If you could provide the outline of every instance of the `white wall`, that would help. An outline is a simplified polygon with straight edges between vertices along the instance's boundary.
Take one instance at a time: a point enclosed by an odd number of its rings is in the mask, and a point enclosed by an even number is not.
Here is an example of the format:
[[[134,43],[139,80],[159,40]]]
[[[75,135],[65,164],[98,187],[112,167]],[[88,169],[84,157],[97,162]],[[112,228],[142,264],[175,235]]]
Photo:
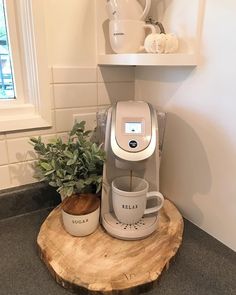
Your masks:
[[[161,167],[161,191],[176,204],[185,217],[236,251],[236,237],[235,233],[236,219],[236,85],[235,81],[236,71],[236,22],[235,14],[236,4],[233,0],[222,1],[218,0],[206,0],[205,13],[201,44],[201,60],[198,68],[188,68],[140,67],[136,69],[136,99],[145,99],[157,107],[168,112],[168,118],[163,159]]]
[[[47,0],[45,2],[45,7],[48,41],[48,45],[50,56],[51,64],[55,66],[94,66],[96,62],[95,54],[96,50],[95,41],[95,0]]]

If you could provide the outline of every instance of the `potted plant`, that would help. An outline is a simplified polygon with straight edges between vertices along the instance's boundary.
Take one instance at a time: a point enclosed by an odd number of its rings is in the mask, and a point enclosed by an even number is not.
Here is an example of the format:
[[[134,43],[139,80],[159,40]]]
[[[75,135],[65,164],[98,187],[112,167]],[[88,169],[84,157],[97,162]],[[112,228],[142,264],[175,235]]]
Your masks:
[[[68,135],[68,138],[64,143],[61,137],[56,137],[50,142],[46,144],[42,141],[41,137],[30,139],[30,143],[34,146],[34,149],[38,155],[38,160],[36,164],[36,168],[37,174],[40,179],[48,182],[51,186],[56,187],[61,196],[63,201],[62,206],[62,217],[65,229],[71,234],[77,236],[84,236],[93,232],[97,227],[99,223],[100,200],[99,195],[102,184],[102,175],[103,165],[105,158],[105,154],[101,146],[92,141],[91,135],[92,131],[85,130],[85,121],[80,122],[76,122]]]

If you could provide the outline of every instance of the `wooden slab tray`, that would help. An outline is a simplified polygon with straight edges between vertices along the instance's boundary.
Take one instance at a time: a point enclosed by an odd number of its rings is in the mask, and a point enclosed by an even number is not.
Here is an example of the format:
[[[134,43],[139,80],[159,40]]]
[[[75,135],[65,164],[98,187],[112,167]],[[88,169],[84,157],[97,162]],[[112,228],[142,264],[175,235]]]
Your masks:
[[[97,231],[89,236],[80,238],[69,235],[63,228],[61,217],[61,210],[60,206],[53,210],[43,224],[38,235],[37,241],[42,259],[58,283],[65,288],[80,294],[139,294],[152,288],[164,269],[168,268],[170,260],[175,256],[182,241],[183,227],[183,221],[182,217],[174,205],[170,201],[166,200],[164,206],[161,210],[159,224],[157,231],[147,238],[139,241],[124,241],[113,238],[106,233],[102,227],[99,227]]]

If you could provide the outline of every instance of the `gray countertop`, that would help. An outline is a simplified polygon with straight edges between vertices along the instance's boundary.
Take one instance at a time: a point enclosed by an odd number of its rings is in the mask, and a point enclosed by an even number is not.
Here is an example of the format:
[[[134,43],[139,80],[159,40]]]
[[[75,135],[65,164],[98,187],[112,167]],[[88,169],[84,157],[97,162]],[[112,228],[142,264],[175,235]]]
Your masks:
[[[236,295],[236,253],[229,249],[213,238],[189,222],[185,220],[185,225],[183,243],[175,260],[170,266],[169,270],[163,274],[157,286],[151,291],[145,294],[172,295]],[[45,209],[22,215],[0,220],[0,247],[1,251],[0,266],[0,294],[5,295],[55,295],[72,294],[56,283],[41,260],[39,259],[36,242],[37,235],[39,231],[40,226],[49,213],[49,209]]]

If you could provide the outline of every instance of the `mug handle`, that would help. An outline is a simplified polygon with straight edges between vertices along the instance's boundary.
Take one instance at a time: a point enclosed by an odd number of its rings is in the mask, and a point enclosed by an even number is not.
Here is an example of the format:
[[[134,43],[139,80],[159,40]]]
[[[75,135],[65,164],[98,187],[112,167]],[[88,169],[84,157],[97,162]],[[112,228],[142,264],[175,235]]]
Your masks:
[[[160,192],[154,191],[150,192],[148,192],[147,195],[147,199],[154,199],[158,200],[159,199],[160,204],[157,206],[150,208],[149,208],[144,211],[144,215],[147,214],[155,213],[155,212],[159,211],[162,207],[164,203],[164,199],[163,195]]]
[[[156,30],[155,26],[151,24],[144,24],[143,27],[147,29],[150,29],[151,30],[151,34],[156,34],[157,33]],[[145,51],[145,49],[144,45],[141,45],[139,49],[139,52]]]

